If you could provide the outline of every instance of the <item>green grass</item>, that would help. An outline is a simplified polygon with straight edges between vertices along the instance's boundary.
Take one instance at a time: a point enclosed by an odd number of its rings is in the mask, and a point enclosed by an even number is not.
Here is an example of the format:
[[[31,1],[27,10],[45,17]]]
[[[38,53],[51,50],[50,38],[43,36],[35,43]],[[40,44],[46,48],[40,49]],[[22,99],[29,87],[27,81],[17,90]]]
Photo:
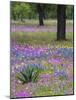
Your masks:
[[[41,86],[39,87],[38,87],[37,91],[34,91],[36,92],[32,95],[37,96],[49,96],[54,95],[51,87]]]
[[[13,21],[12,19],[12,23],[14,23],[18,25],[27,25],[25,26],[30,25],[35,25],[33,26],[38,25],[39,21],[36,19],[37,20],[33,19],[31,20],[26,20],[22,22],[20,21]],[[57,24],[57,20],[53,19],[47,19],[49,20],[44,20],[45,27],[46,26],[55,26]],[[66,24],[69,25],[73,25],[73,20],[66,20]]]
[[[51,46],[52,45],[58,47],[64,47],[62,46],[68,47],[72,47],[73,45],[73,33],[66,33],[66,36],[67,40],[63,41],[57,41],[56,38],[56,33],[42,32],[34,32],[36,33],[30,32],[17,32],[19,33],[15,32],[13,33],[11,33],[11,40],[17,42],[18,43],[22,43],[23,44],[27,43],[31,45],[47,45]]]

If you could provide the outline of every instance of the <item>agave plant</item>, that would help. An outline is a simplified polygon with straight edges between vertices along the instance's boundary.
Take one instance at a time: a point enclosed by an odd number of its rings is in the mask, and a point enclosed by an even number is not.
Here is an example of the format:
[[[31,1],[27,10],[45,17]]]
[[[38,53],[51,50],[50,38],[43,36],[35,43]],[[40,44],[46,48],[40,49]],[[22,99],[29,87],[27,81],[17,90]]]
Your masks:
[[[17,79],[19,79],[22,83],[23,84],[30,82],[37,82],[39,75],[39,74],[42,69],[43,68],[38,67],[40,66],[34,65],[35,66],[31,65],[28,65],[25,70],[22,71],[16,75]]]

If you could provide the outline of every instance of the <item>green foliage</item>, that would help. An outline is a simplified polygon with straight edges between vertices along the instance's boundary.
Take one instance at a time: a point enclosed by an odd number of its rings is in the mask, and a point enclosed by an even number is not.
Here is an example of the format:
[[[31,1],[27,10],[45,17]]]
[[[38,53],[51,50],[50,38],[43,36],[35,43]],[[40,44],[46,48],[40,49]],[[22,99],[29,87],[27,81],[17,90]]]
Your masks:
[[[45,10],[46,18],[48,19],[49,18],[56,19],[57,15],[57,6],[56,5],[52,5],[48,4],[46,5],[45,6]]]
[[[73,6],[67,6],[66,11],[66,18],[69,19],[73,19],[73,15],[74,17],[73,12]]]
[[[23,84],[30,82],[37,82],[39,75],[39,74],[41,70],[41,69],[36,66],[34,67],[35,66],[31,66],[29,65],[26,69],[17,74],[16,76],[22,83]]]
[[[25,19],[38,19],[37,5],[38,4],[33,3],[29,3],[19,2],[11,2],[11,15],[12,19],[17,20],[25,21],[23,20]],[[52,18],[52,19],[56,19],[57,15],[57,5],[46,4],[42,4],[45,17],[45,19]],[[66,7],[66,18],[68,19],[72,19],[73,17],[73,6],[69,6],[71,5],[67,6]]]
[[[23,19],[30,19],[34,17],[36,12],[37,12],[36,9],[35,5],[33,3],[32,5],[27,3],[19,2],[20,3],[14,2],[12,2],[11,5],[11,13],[12,11],[11,15],[12,19],[16,20],[20,20],[23,21]]]

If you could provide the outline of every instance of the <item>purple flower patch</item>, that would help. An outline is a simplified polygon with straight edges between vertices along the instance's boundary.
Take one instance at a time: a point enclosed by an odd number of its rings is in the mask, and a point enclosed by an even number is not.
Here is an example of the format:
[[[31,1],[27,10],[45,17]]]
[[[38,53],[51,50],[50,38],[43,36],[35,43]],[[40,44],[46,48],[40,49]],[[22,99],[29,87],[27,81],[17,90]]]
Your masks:
[[[61,63],[61,59],[57,58],[52,58],[54,59],[49,59],[49,61],[48,62],[52,64],[60,64]]]
[[[17,97],[30,97],[31,96],[30,93],[29,93],[25,91],[21,91],[19,92],[18,92],[14,95]]]

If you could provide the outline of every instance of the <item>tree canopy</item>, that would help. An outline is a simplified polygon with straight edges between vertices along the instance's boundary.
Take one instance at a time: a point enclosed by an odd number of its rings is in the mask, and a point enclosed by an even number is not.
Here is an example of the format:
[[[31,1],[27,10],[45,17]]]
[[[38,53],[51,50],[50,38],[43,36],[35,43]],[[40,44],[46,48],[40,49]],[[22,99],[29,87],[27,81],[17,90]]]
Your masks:
[[[11,16],[13,20],[17,20],[30,19],[38,19],[38,12],[37,7],[37,3],[32,3],[18,2],[11,2],[11,13],[12,11]],[[57,5],[53,4],[41,4],[43,7],[44,15],[44,19],[56,19],[57,15]],[[68,19],[72,19],[73,17],[73,6],[69,5],[70,6],[66,6],[66,18]]]

